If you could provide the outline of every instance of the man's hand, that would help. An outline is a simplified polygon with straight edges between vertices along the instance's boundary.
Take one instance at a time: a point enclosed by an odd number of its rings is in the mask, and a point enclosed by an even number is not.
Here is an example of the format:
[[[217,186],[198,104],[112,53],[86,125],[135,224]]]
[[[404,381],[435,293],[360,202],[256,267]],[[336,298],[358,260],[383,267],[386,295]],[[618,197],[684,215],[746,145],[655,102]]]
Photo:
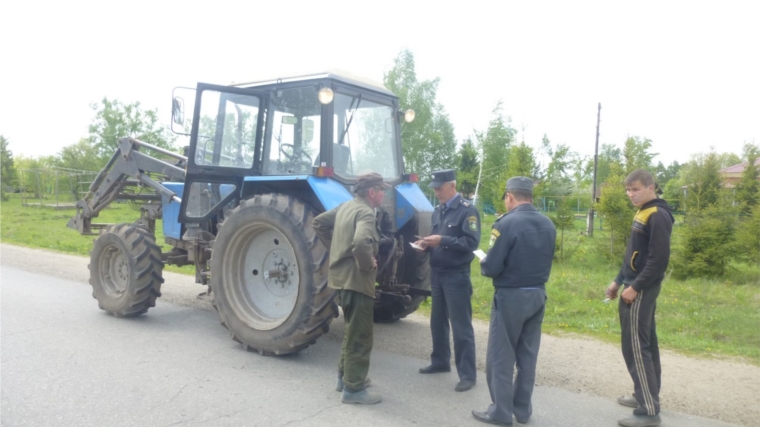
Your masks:
[[[629,286],[623,291],[621,295],[621,299],[627,304],[631,304],[635,300],[638,295],[638,292],[631,286]]]
[[[418,247],[412,247],[418,252],[424,252],[427,248],[427,244],[423,239],[413,242],[415,243],[412,243]]]
[[[376,269],[378,265],[377,264],[377,258],[373,258],[373,269]]]
[[[426,243],[426,247],[436,247],[440,245],[441,241],[441,236],[439,235],[431,235],[423,238],[424,242]]]
[[[605,295],[611,300],[613,300],[617,298],[618,291],[620,287],[620,285],[614,281],[606,288]]]

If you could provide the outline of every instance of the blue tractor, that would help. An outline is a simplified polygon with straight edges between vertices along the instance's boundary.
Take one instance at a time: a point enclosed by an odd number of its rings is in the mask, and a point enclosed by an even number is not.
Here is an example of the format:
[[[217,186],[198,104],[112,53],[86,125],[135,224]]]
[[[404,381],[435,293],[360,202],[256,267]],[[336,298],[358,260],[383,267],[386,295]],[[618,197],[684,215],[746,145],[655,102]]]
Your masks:
[[[196,282],[206,286],[223,324],[243,347],[269,356],[296,352],[315,342],[339,313],[333,291],[327,287],[328,253],[312,229],[312,218],[352,198],[352,186],[357,175],[368,171],[379,172],[393,187],[376,213],[381,238],[376,289],[375,320],[390,321],[409,315],[430,293],[428,255],[414,251],[408,244],[431,231],[432,206],[417,185],[417,175],[404,172],[400,128],[415,117],[413,111],[401,111],[398,98],[380,84],[341,73],[325,73],[224,86],[198,83],[192,120],[185,120],[184,97],[173,98],[173,123],[189,129],[190,144],[184,156],[132,138],[120,138],[118,150],[96,178],[68,225],[83,234],[99,234],[91,251],[90,284],[101,309],[119,318],[144,314],[161,294],[163,265],[194,265]],[[98,224],[91,221],[111,202],[124,199],[143,202],[140,219],[127,224]],[[165,243],[172,249],[164,253],[155,242],[156,219],[161,219]]]

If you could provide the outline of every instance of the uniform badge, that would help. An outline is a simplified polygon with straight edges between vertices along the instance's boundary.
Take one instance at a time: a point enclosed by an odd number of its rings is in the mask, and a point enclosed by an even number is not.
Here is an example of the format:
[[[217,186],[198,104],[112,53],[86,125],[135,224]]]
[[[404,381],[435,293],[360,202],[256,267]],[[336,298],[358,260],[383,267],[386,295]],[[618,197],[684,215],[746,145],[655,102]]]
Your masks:
[[[471,216],[467,218],[469,225],[470,230],[475,231],[477,231],[477,219],[475,216]]]
[[[492,229],[490,238],[489,247],[490,248],[492,248],[494,246],[495,242],[500,235],[500,233],[498,230],[494,229]]]

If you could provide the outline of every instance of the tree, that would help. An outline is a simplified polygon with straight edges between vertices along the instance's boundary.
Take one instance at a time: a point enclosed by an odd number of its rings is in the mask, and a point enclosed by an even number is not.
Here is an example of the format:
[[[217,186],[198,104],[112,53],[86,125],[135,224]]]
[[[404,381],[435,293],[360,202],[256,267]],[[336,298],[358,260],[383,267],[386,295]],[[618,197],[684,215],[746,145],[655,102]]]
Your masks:
[[[104,164],[111,157],[118,147],[118,139],[122,137],[132,137],[166,149],[173,150],[174,137],[169,130],[158,125],[158,117],[157,110],[144,111],[138,102],[131,104],[123,104],[117,100],[109,100],[106,96],[99,104],[91,104],[91,108],[95,111],[95,117],[89,127],[89,141],[95,148],[100,164]]]
[[[625,192],[624,182],[626,177],[620,165],[612,164],[609,177],[601,186],[601,193],[599,201],[596,205],[596,209],[603,218],[604,222],[610,230],[610,253],[614,258],[623,253],[627,244],[630,233],[630,229],[634,211],[630,202]]]
[[[550,219],[553,221],[556,228],[560,229],[560,244],[558,245],[560,249],[560,259],[564,259],[564,233],[565,229],[573,230],[575,223],[575,219],[573,211],[567,202],[565,197],[558,202],[558,207],[555,215]]]
[[[597,171],[596,182],[599,184],[606,182],[613,164],[622,164],[622,153],[619,148],[612,144],[602,144],[597,159]],[[593,175],[594,161],[593,156],[588,159],[588,164],[587,168]]]
[[[749,214],[738,226],[736,237],[736,253],[748,262],[755,265],[760,264],[760,239],[757,237],[760,236],[760,204],[753,207]]]
[[[479,154],[471,138],[468,138],[460,147],[457,153],[457,183],[458,189],[466,198],[474,193],[478,178],[480,162],[479,159]]]
[[[7,200],[6,190],[13,191],[13,182],[15,175],[14,161],[12,152],[8,147],[9,141],[5,136],[0,135],[0,195],[1,200]]]
[[[682,180],[687,188],[684,202],[686,210],[698,212],[719,202],[722,185],[722,181],[719,171],[721,169],[719,156],[713,151],[707,154],[700,154],[694,155],[692,159],[688,164],[684,166]]]
[[[66,146],[60,152],[55,160],[55,165],[60,167],[82,171],[98,171],[103,168],[104,164],[99,160],[97,150],[87,138],[82,138],[77,143]]]
[[[502,180],[506,174],[506,170],[509,166],[511,150],[516,131],[511,125],[511,120],[503,115],[502,108],[502,102],[498,101],[492,112],[493,116],[485,133],[476,131],[476,137],[483,152],[483,178],[481,196],[482,201],[493,204],[497,209],[502,205],[501,199],[506,181]]]
[[[548,196],[567,196],[573,192],[575,184],[572,174],[574,170],[577,154],[571,151],[568,145],[560,144],[553,148],[546,134],[542,139],[542,145],[545,152],[549,156],[550,160],[545,172],[544,182],[541,186],[541,194]]]
[[[651,171],[654,169],[652,161],[658,154],[656,153],[650,153],[652,143],[651,139],[634,136],[627,138],[624,144],[623,155],[625,163],[625,173],[629,173],[637,169],[645,169]]]
[[[414,56],[409,50],[402,50],[395,59],[393,68],[384,75],[384,85],[399,97],[400,106],[403,110],[410,108],[416,112],[414,122],[402,124],[403,154],[406,172],[419,173],[422,189],[431,181],[431,172],[438,169],[451,168],[455,161],[456,143],[454,129],[443,107],[436,100],[439,79],[419,81],[416,74]]]
[[[742,207],[742,213],[746,214],[750,214],[753,208],[760,203],[760,181],[757,180],[760,175],[760,169],[757,164],[757,160],[760,155],[760,149],[757,145],[751,144],[745,144],[744,149],[744,157],[746,160],[746,165],[742,173],[741,180],[737,183],[735,196],[737,201]]]
[[[653,169],[651,172],[655,178],[655,180],[661,189],[664,189],[667,184],[673,179],[677,178],[680,170],[682,166],[676,161],[674,161],[669,165],[667,167],[660,161]]]
[[[736,255],[735,249],[736,216],[736,208],[731,205],[729,198],[724,198],[723,202],[709,205],[697,211],[687,213],[683,230],[680,234],[682,243],[676,246],[673,252],[672,263],[673,274],[675,278],[684,279],[691,277],[720,277],[727,271],[730,262]]]

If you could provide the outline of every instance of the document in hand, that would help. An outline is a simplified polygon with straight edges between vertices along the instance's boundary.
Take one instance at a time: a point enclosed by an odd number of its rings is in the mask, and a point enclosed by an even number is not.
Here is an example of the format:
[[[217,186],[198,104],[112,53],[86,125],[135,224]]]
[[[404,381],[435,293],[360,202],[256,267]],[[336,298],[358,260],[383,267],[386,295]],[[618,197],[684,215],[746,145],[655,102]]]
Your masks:
[[[410,241],[410,245],[412,248],[422,250],[423,248],[422,246],[415,244],[417,243],[411,242]]]
[[[482,261],[485,259],[487,254],[483,251],[479,249],[476,250],[472,252]]]

